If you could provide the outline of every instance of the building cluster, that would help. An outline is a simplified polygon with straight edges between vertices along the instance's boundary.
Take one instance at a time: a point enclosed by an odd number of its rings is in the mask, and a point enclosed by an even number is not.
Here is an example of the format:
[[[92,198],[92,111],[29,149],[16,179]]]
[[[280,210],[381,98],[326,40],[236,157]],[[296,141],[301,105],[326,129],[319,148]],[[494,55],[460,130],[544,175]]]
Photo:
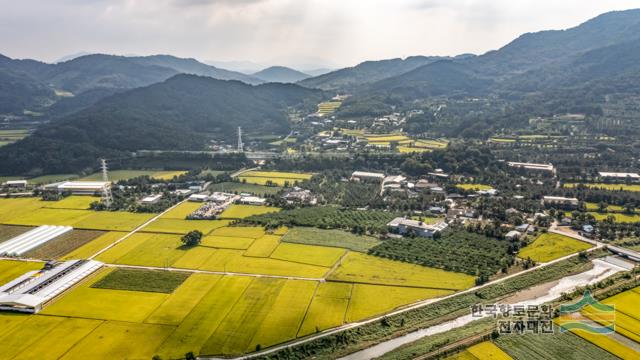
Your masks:
[[[310,190],[304,189],[297,187],[295,187],[287,192],[281,197],[289,204],[317,205],[317,198]]]
[[[433,238],[436,234],[440,233],[448,227],[448,225],[444,220],[433,224],[428,224],[419,220],[408,219],[403,217],[397,217],[388,223],[387,225],[391,233],[403,235],[414,235],[420,237]]]
[[[522,162],[507,162],[507,165],[511,167],[524,169],[533,171],[537,171],[553,173],[555,172],[555,167],[551,164],[528,163]]]

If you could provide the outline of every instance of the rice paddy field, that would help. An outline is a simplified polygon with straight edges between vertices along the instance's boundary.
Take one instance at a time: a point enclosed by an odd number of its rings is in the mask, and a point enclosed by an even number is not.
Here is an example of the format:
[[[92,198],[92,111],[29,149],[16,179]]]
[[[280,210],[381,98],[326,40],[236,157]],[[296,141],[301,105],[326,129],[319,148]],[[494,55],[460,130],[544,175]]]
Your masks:
[[[605,190],[616,191],[625,191],[636,192],[640,191],[640,184],[617,184],[595,183],[580,183],[582,184],[574,183],[567,183],[562,186],[569,188],[573,188],[579,186],[577,185],[582,185],[589,188],[596,188]]]
[[[446,360],[482,360],[486,359],[497,360],[509,360],[513,358],[510,356],[492,342],[486,341],[472,346],[463,351],[452,356],[447,357]]]
[[[34,359],[139,358],[148,359],[157,354],[164,358],[182,358],[188,351],[203,355],[228,356],[252,352],[350,322],[366,319],[418,301],[439,297],[473,286],[474,280],[471,276],[378,258],[360,252],[377,243],[378,239],[337,231],[319,232],[282,228],[267,232],[262,227],[232,226],[225,220],[195,221],[183,219],[196,206],[184,203],[100,254],[96,259],[109,264],[78,285],[57,298],[38,315],[0,314],[0,356]],[[30,210],[9,214],[0,205],[0,219],[4,222],[35,222],[39,219],[69,223],[94,223],[104,228],[93,238],[62,255],[62,259],[87,258],[124,237],[128,231],[112,229],[120,222],[110,218],[110,214],[72,208],[84,206],[82,200],[70,199],[59,208],[44,208],[46,202],[35,199],[10,199],[12,207],[24,206]],[[0,261],[0,283],[6,282],[27,271],[41,268],[41,262]],[[199,246],[184,247],[180,239],[183,232],[201,228],[205,236]],[[242,216],[266,209],[240,206],[230,210]],[[131,222],[129,214],[117,214],[116,219],[122,217],[125,223]],[[128,266],[147,266],[156,270],[134,270]]]
[[[9,130],[3,129],[5,130],[0,130],[0,147],[13,143],[26,137],[29,135],[29,130],[25,129],[17,129]]]
[[[226,182],[224,183],[210,184],[209,190],[214,191],[228,192],[235,193],[250,193],[255,195],[262,196],[276,193],[282,189],[282,187],[276,186],[267,186],[248,183],[234,182]]]
[[[279,211],[281,209],[274,207],[259,206],[251,205],[242,205],[234,204],[226,208],[220,215],[220,219],[240,219],[245,218],[249,216],[262,214]]]
[[[272,185],[283,186],[287,185],[292,186],[297,182],[301,182],[310,179],[312,174],[286,172],[270,171],[250,171],[241,174],[238,178],[241,181],[248,184],[265,185]]]
[[[493,187],[489,185],[481,184],[456,184],[456,187],[465,190],[474,190],[478,191],[483,190],[489,190],[493,189]]]
[[[338,101],[330,101],[326,102],[323,102],[319,104],[318,105],[318,110],[317,112],[322,115],[329,115],[333,113],[341,106],[342,102]]]
[[[575,253],[588,249],[592,246],[586,243],[563,235],[552,233],[543,233],[531,243],[520,250],[518,256],[523,259],[530,258],[537,262],[547,262]]]
[[[596,220],[601,221],[606,220],[610,215],[614,218],[616,222],[625,223],[631,223],[640,222],[640,214],[633,214],[611,213],[605,213],[593,212],[589,212],[589,214],[593,215]]]

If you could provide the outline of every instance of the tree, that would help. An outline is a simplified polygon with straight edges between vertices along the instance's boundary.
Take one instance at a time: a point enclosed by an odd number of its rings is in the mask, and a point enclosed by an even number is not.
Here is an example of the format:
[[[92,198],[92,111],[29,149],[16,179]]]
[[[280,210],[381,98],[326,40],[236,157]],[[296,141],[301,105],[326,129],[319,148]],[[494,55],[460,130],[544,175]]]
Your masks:
[[[185,360],[195,360],[197,359],[193,352],[189,352],[185,354]]]
[[[201,231],[197,230],[193,230],[182,237],[181,240],[184,245],[189,247],[199,245],[201,241],[203,234]]]

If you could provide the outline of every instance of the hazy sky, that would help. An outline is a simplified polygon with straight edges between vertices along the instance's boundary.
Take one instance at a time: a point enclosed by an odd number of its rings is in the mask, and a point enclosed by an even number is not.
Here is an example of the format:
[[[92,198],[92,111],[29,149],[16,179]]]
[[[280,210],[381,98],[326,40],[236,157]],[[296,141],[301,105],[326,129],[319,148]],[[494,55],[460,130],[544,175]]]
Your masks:
[[[242,60],[266,64],[280,64],[303,67],[316,66],[349,66],[365,60],[422,55],[453,55],[461,53],[481,53],[501,47],[522,33],[550,29],[561,29],[574,26],[603,12],[640,7],[638,0],[0,0],[0,53],[16,58],[33,58],[52,62],[66,55],[82,52],[143,55],[162,53],[205,60],[231,61]]]

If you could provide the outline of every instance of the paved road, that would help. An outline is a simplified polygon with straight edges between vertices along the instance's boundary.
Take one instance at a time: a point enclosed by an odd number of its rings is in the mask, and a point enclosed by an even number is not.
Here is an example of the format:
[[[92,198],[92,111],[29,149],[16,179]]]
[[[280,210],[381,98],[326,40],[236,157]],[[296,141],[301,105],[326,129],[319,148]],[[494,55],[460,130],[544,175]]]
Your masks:
[[[597,247],[598,248],[605,247],[609,250],[619,255],[622,255],[636,262],[640,262],[640,252],[625,248],[609,244],[608,244],[584,237],[578,234],[573,230],[567,227],[561,227],[557,226],[557,222],[554,222],[550,228],[548,232],[564,235],[581,241],[586,242]]]
[[[89,256],[89,260],[91,260],[115,246],[119,243],[125,240],[145,227],[165,214],[188,200],[189,199],[185,199],[169,208],[164,211],[133,230],[115,242],[102,249],[90,257]]]
[[[251,171],[258,170],[261,168],[259,167],[252,167],[254,168],[245,169],[241,169],[231,174],[230,177],[234,178],[241,175],[242,174]]]
[[[167,267],[140,266],[136,265],[115,264],[104,264],[108,267],[127,268],[137,269],[158,270],[179,272],[198,273],[218,275],[226,275],[239,276],[263,278],[270,278],[294,280],[316,281],[321,282],[325,282],[326,278],[315,278],[292,276],[262,274],[243,273],[226,271],[214,271],[206,270],[190,269]]]

